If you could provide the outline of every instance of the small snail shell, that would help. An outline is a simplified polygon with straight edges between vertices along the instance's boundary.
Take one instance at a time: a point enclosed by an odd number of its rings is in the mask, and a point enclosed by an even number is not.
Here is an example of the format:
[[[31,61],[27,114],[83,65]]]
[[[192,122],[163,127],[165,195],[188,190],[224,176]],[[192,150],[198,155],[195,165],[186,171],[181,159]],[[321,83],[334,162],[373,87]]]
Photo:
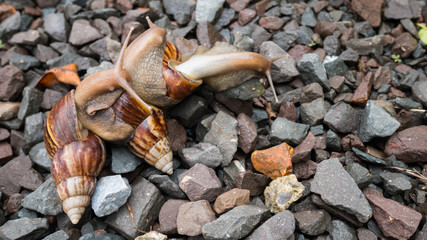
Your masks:
[[[101,171],[105,161],[106,152],[103,141],[97,136],[83,128],[78,120],[74,100],[74,91],[71,91],[60,100],[51,110],[47,118],[44,134],[45,145],[49,155],[52,159],[52,166],[51,168],[52,178],[57,188],[57,195],[63,205],[64,212],[68,215],[73,224],[77,224],[90,202],[90,197],[95,188],[96,182],[96,177]]]

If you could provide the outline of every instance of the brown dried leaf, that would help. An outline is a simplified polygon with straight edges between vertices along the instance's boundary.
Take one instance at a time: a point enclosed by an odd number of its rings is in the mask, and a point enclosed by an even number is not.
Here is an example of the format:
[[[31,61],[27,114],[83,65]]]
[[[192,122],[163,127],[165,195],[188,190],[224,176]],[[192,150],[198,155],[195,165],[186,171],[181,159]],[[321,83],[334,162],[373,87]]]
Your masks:
[[[76,62],[71,64],[60,67],[51,69],[46,72],[39,80],[36,86],[36,88],[40,89],[40,90],[47,87],[50,87],[59,83],[60,82],[76,86],[80,83],[80,79],[78,74]]]

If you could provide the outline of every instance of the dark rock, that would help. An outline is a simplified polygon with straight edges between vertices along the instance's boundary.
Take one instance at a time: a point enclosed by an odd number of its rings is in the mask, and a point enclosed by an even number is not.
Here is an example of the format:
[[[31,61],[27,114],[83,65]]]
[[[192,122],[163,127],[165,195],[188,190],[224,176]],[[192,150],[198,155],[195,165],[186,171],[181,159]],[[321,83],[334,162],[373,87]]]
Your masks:
[[[245,153],[249,153],[255,146],[257,138],[257,134],[256,123],[247,115],[243,113],[242,113],[238,115],[237,120],[237,124],[239,136],[238,141],[240,149],[242,149]]]
[[[41,142],[32,147],[29,153],[29,155],[32,161],[38,166],[45,170],[50,171],[51,164],[51,160],[48,155],[44,142]]]
[[[279,31],[273,35],[273,37],[272,41],[275,43],[284,50],[286,51],[294,44],[297,39],[298,36],[297,36],[296,32],[289,32]]]
[[[98,30],[90,25],[89,21],[83,19],[79,19],[75,21],[74,22],[71,29],[71,30],[68,41],[70,43],[74,45],[82,45],[98,39],[102,38],[103,36]]]
[[[342,138],[340,145],[341,145],[343,150],[346,151],[350,151],[353,149],[351,148],[356,148],[362,151],[365,151],[365,147],[363,143],[360,138],[353,134],[349,134]]]
[[[364,194],[369,201],[371,205],[373,212],[373,216],[376,221],[381,229],[385,236],[391,237],[399,239],[407,239],[413,235],[418,227],[422,217],[420,213],[391,199],[384,198],[381,193],[377,191],[372,188],[367,188],[364,190]],[[394,221],[390,221],[391,218]]]
[[[333,60],[335,61],[325,63],[324,66],[326,70],[328,77],[331,78],[335,76],[344,76],[347,71],[349,70],[347,66],[344,62],[344,61],[338,58],[339,59]]]
[[[269,59],[272,59],[280,56],[281,58],[273,62],[273,66],[271,70],[272,77],[275,82],[286,82],[290,81],[295,77],[299,75],[299,73],[296,67],[295,62],[289,55],[289,54],[278,46],[278,45],[271,41],[266,41],[261,44],[260,49],[260,53]]]
[[[318,125],[310,127],[310,130],[313,134],[314,135],[316,136],[324,134],[324,130],[323,125]]]
[[[38,143],[43,141],[44,125],[43,113],[41,112],[26,117],[25,120],[24,139],[29,146],[33,146]]]
[[[404,191],[410,190],[412,187],[411,181],[410,180],[411,178],[401,173],[395,173],[387,171],[383,171],[380,175],[383,180],[383,185],[385,190],[392,195],[395,195],[400,193]]]
[[[104,232],[106,231],[96,231],[98,232],[94,232],[88,233],[80,237],[79,240],[99,240],[103,239],[108,240],[123,240],[125,239],[121,236],[115,234],[109,233]]]
[[[179,105],[174,106],[170,113],[173,117],[178,119],[181,124],[185,127],[193,127],[203,115],[207,114],[207,101],[203,98],[195,95],[191,95],[178,104]]]
[[[269,177],[265,175],[256,173],[254,173],[251,171],[246,171],[242,172],[239,172],[235,177],[235,183],[236,187],[243,189],[247,189],[250,191],[250,195],[253,196],[260,195],[258,194],[264,193],[263,192],[269,181]]]
[[[138,236],[139,232],[135,229],[146,231],[153,225],[156,220],[161,207],[165,201],[165,199],[157,188],[153,184],[141,177],[137,177],[132,184],[132,193],[127,202],[133,213],[133,218],[129,218],[129,211],[126,205],[122,206],[117,212],[115,212],[106,218],[105,222],[108,226],[127,238],[132,239]]]
[[[22,218],[14,220],[10,220],[0,227],[0,239],[24,239],[33,240],[40,239],[49,234],[49,224],[46,218],[38,218],[34,219],[26,218]]]
[[[292,156],[292,162],[295,163],[302,162],[310,159],[311,155],[311,152],[315,145],[316,139],[312,132],[309,132],[306,137],[294,150],[294,152]]]
[[[221,111],[216,115],[216,116],[212,123],[212,125],[210,129],[204,137],[203,142],[210,143],[217,146],[223,157],[223,161],[221,165],[226,167],[230,163],[234,155],[237,150],[238,145],[237,126],[237,120],[234,118]]]
[[[329,226],[328,227],[328,231],[332,239],[340,239],[357,240],[357,237],[355,229],[352,228],[342,221],[338,220],[333,220]]]
[[[272,240],[289,239],[294,232],[295,228],[295,220],[293,215],[290,211],[286,210],[277,214],[270,218],[252,232],[246,239],[249,240],[257,240],[259,239]]]
[[[235,15],[235,11],[233,9],[227,8],[223,8],[220,15],[217,20],[215,24],[215,27],[218,29],[220,29],[230,24],[233,19]]]
[[[316,17],[311,7],[306,7],[306,8],[304,12],[301,17],[301,25],[310,27],[314,27],[315,26],[317,22]]]
[[[311,191],[320,194],[322,199],[328,204],[356,216],[358,220],[364,223],[370,219],[372,215],[372,211],[365,197],[361,197],[362,193],[352,178],[344,169],[337,158],[333,159],[325,160],[318,164],[316,174],[312,183],[311,184]]]
[[[302,58],[298,63],[297,65],[298,69],[301,74],[301,76],[307,85],[308,84],[314,82],[316,82],[320,84],[325,90],[329,90],[330,87],[327,78],[326,71],[318,55],[314,54],[304,54]]]
[[[357,231],[357,235],[358,239],[373,240],[377,240],[377,237],[374,232],[371,231],[365,228],[358,228]]]
[[[63,13],[55,13],[47,15],[44,19],[44,24],[43,26],[48,35],[56,41],[65,42],[66,42],[68,37],[69,31],[69,27],[68,22],[67,22]]]
[[[421,103],[413,101],[412,99],[408,98],[402,98],[398,97],[394,99],[393,102],[394,105],[399,107],[403,109],[421,109],[423,108]]]
[[[27,152],[30,150],[30,146],[26,143],[23,132],[19,131],[13,129],[11,132],[10,143],[11,143],[14,154],[18,156],[19,152]],[[18,125],[21,126],[23,125],[23,121],[22,120],[21,123]],[[16,128],[19,129],[20,127]]]
[[[223,158],[222,154],[216,146],[209,143],[200,143],[188,148],[182,148],[180,151],[180,156],[184,163],[190,167],[192,167],[196,164],[199,163],[211,168],[215,168],[222,164]]]
[[[308,179],[310,178],[316,173],[317,163],[313,161],[309,160],[301,162],[300,162],[293,165],[293,173],[295,174],[298,179]]]
[[[264,42],[268,41],[271,38],[272,34],[265,29],[260,26],[256,26],[254,30],[251,35],[251,37],[254,41],[254,50],[257,51],[259,50],[259,46]]]
[[[177,184],[170,179],[169,176],[164,175],[160,175],[154,174],[149,177],[148,180],[154,184],[162,191],[166,193],[166,194],[175,198],[183,199],[187,198],[183,191],[179,188],[178,184]]]
[[[0,69],[0,75],[2,76],[0,80],[0,100],[5,101],[12,101],[17,99],[22,90],[22,89],[25,85],[24,75],[23,73],[19,68],[12,65],[8,65]]]
[[[291,102],[284,102],[280,107],[279,112],[277,116],[280,117],[288,119],[290,121],[294,122],[297,120],[298,116],[298,114],[295,105]]]
[[[14,53],[10,58],[10,64],[15,66],[24,71],[26,71],[31,68],[36,67],[37,67],[40,65],[40,61],[36,58],[32,56],[28,55],[18,54],[20,53]]]
[[[192,0],[187,0],[183,1],[177,0],[165,0],[167,1],[163,1],[163,3],[166,13],[170,15],[173,15],[178,24],[183,25],[187,24],[190,21],[192,13],[193,13],[196,6],[196,2]]]
[[[248,101],[244,101],[230,97],[226,96],[226,95],[221,93],[217,93],[216,95],[215,93],[215,99],[220,103],[224,105],[234,113],[237,115],[241,113],[244,113],[250,116],[253,114],[252,106],[252,102]]]
[[[188,202],[180,205],[177,218],[177,227],[178,233],[182,235],[193,236],[199,236],[202,232],[202,228],[204,225],[213,221],[216,219],[215,214],[212,210],[210,205],[208,201],[204,200],[200,200],[193,202]]]
[[[422,240],[426,238],[427,238],[427,224],[424,224],[422,228],[415,236],[415,240]]]
[[[311,28],[304,26],[300,26],[295,32],[297,33],[298,37],[296,41],[297,44],[299,44],[307,46],[307,48],[309,48],[308,46],[312,41],[311,36],[313,35],[313,31]],[[298,62],[297,59],[296,61]]]
[[[345,62],[356,63],[358,62],[359,58],[359,53],[351,48],[347,47],[348,48],[339,55],[339,59],[340,59]]]
[[[387,165],[387,162],[382,159],[375,157],[360,150],[354,147],[353,146],[352,150],[357,156],[360,159],[367,162],[372,163],[383,165]]]
[[[43,94],[43,97],[40,106],[44,109],[50,110],[63,96],[64,95],[62,92],[50,89],[46,89]]]
[[[119,174],[126,173],[134,171],[137,167],[143,163],[143,159],[142,159],[131,153],[127,147],[117,146],[113,146],[112,149],[112,154],[111,158],[112,160],[111,165],[111,169],[113,173]]]
[[[423,106],[427,107],[427,81],[418,81],[416,82],[415,82],[411,89],[414,100],[421,102],[423,105]]]
[[[56,187],[53,182],[52,178],[48,178],[44,183],[33,192],[28,195],[24,198],[22,203],[24,208],[36,211],[42,214],[47,215],[57,215],[62,212],[62,205],[57,196]]]
[[[373,179],[372,175],[367,168],[364,167],[358,163],[354,162],[355,163],[347,164],[346,169],[347,171],[354,180],[360,189],[362,189],[366,187],[370,184],[371,184]]]
[[[340,41],[336,36],[332,35],[330,35],[325,38],[323,42],[323,47],[327,54],[335,56],[340,54],[341,52],[341,45]]]
[[[58,57],[51,59],[49,59],[46,63],[50,69],[51,68],[59,67],[73,63],[77,63],[77,68],[81,71],[83,71],[95,66],[99,65],[98,62],[91,58],[81,56],[72,51],[68,53],[66,53]]]
[[[389,68],[387,67],[380,67],[375,73],[374,77],[373,88],[376,90],[380,89],[380,88],[386,84],[389,84],[391,81],[391,72]]]
[[[410,56],[410,55],[417,47],[418,43],[416,39],[412,37],[410,33],[406,32],[397,37],[394,42],[392,48],[392,53],[395,54],[400,55],[401,58],[405,58]]]
[[[35,46],[36,45],[44,42],[43,39],[42,33],[36,30],[29,30],[25,32],[20,32],[13,35],[11,39],[9,41],[13,44],[19,44]]]
[[[181,125],[180,125],[178,121],[174,119],[167,119],[168,133],[168,137],[171,145],[170,147],[173,152],[178,152],[181,148],[185,147],[185,145],[187,138],[186,132],[185,128]]]
[[[161,208],[159,214],[159,224],[160,222],[159,230],[161,233],[168,234],[176,234],[178,233],[177,228],[177,218],[179,210],[179,207],[184,204],[190,202],[187,200],[183,200],[171,199],[167,201],[166,201]]]
[[[43,92],[35,88],[29,87],[25,87],[23,91],[23,98],[21,102],[17,117],[19,117],[17,118],[23,120],[28,116],[29,116],[38,112],[40,108],[43,96]]]
[[[318,124],[321,123],[325,115],[328,110],[328,104],[321,98],[319,98],[309,103],[302,103],[300,109],[301,119],[303,123],[313,126]]]
[[[21,23],[21,16],[20,12],[18,12],[10,16],[1,22],[0,27],[0,38],[4,39],[8,39],[14,34],[19,31],[19,30]]]
[[[59,54],[51,48],[40,44],[37,44],[36,48],[34,48],[33,52],[34,56],[42,62],[44,63],[48,61],[50,59],[55,58],[59,56]]]
[[[351,48],[357,52],[361,55],[368,55],[373,51],[379,52],[383,52],[384,40],[385,39],[381,36],[373,36],[375,37],[371,37],[362,39],[350,39],[346,44],[346,48]]]
[[[379,105],[375,101],[369,100],[361,117],[359,131],[359,135],[360,139],[364,142],[368,142],[375,137],[385,137],[390,136],[397,130],[400,125],[400,123],[387,112]]]
[[[8,215],[17,212],[22,206],[22,204],[21,203],[23,198],[22,194],[16,193],[15,193],[11,195],[8,200],[4,202],[3,209],[5,210],[5,214]]]
[[[322,210],[319,210],[315,211],[303,211],[294,213],[294,215],[296,222],[297,226],[302,233],[311,236],[316,236],[320,235],[325,232],[328,226],[331,222],[331,217],[326,211]]]
[[[356,31],[356,32],[365,37],[371,37],[375,35],[375,32],[370,24],[366,21],[362,22],[358,22],[354,24],[354,28]]]
[[[329,108],[324,117],[324,123],[333,130],[337,132],[346,133],[351,132],[357,129],[358,125],[359,119],[358,115],[355,109],[350,106],[350,105],[343,102],[338,102]]]
[[[201,164],[197,164],[179,176],[179,185],[182,190],[186,193],[190,200],[194,201],[201,200],[206,200],[210,202],[214,201],[216,197],[220,194],[222,190],[222,186],[220,181],[216,175],[214,170],[205,166]]]
[[[214,26],[208,22],[198,23],[196,34],[197,32],[197,38],[201,45],[211,48],[215,45],[216,42],[222,42],[226,40],[224,38]]]
[[[392,19],[416,18],[420,17],[420,9],[421,9],[419,5],[416,1],[412,0],[391,0],[384,9],[384,14],[385,18]]]
[[[234,208],[228,212],[222,215],[217,219],[203,226],[202,231],[204,238],[213,240],[216,239],[224,239],[222,240],[231,239],[238,239],[242,238],[246,236],[262,221],[268,218],[269,214],[268,210],[264,208],[259,207],[250,205],[242,205]]]
[[[75,48],[71,45],[67,43],[61,42],[54,42],[50,44],[50,47],[61,54],[62,55],[68,53],[75,53],[77,52]]]
[[[352,1],[351,5],[353,10],[360,16],[365,20],[369,22],[369,24],[373,27],[379,27],[381,24],[381,17],[382,9],[384,2],[383,0],[378,1],[360,0],[355,0],[357,1]]]
[[[302,140],[306,137],[309,127],[308,125],[292,122],[285,118],[277,117],[274,121],[271,128],[270,141],[278,143],[285,141],[286,142],[293,145],[297,145],[301,143]]]
[[[424,114],[419,112],[409,111],[405,110],[401,110],[396,117],[396,119],[401,125],[398,130],[399,131],[401,131],[405,129],[417,126],[424,124],[423,123]]]
[[[313,83],[311,83],[303,87],[302,90],[300,102],[303,103],[308,103],[313,101],[319,98],[323,98],[324,96],[323,90],[321,85],[319,83],[315,82]]]

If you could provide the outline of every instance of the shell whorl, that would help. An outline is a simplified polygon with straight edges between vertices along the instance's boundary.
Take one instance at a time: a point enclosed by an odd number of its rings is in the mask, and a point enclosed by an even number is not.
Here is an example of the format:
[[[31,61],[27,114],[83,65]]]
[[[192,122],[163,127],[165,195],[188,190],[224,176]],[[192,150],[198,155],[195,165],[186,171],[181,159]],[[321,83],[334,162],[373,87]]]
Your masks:
[[[74,91],[71,91],[60,100],[51,110],[47,119],[44,134],[45,145],[49,155],[52,159],[52,164],[51,168],[52,178],[57,188],[57,194],[59,199],[62,203],[64,212],[68,215],[73,224],[77,224],[90,202],[90,197],[95,188],[96,182],[96,177],[101,171],[105,161],[106,153],[104,143],[100,138],[85,129],[83,129],[77,118],[76,107],[74,101]]]

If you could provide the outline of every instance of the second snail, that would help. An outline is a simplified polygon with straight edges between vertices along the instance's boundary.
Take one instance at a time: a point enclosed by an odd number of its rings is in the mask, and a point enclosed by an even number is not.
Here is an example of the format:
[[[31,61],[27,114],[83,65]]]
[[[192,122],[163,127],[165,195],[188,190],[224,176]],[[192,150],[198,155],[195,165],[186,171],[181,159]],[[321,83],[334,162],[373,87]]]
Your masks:
[[[169,174],[173,172],[172,159],[173,155],[169,145],[166,121],[161,108],[175,105],[202,84],[206,83],[218,92],[238,85],[255,74],[264,74],[272,85],[270,73],[271,60],[257,53],[245,52],[234,46],[224,43],[218,43],[211,49],[198,51],[186,61],[182,62],[180,54],[174,45],[166,40],[166,30],[155,25],[148,19],[149,28],[128,46],[132,28],[123,44],[120,55],[113,68],[93,74],[86,78],[73,90],[61,99],[51,110],[46,122],[44,137],[45,144],[52,161],[52,177],[57,187],[58,196],[62,203],[63,207],[73,224],[77,224],[90,202],[90,197],[96,187],[96,178],[102,169],[105,159],[105,148],[104,141],[126,144],[132,152],[163,172]]]

